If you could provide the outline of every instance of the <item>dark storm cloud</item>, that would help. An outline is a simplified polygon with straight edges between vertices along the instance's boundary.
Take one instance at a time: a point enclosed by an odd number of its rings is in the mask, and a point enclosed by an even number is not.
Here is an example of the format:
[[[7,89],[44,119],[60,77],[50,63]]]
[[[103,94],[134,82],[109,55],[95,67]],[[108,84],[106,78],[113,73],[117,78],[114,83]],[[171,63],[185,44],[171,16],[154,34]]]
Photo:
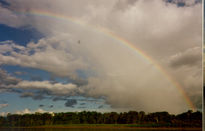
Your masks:
[[[92,102],[95,103],[100,101],[97,99],[83,98],[78,98],[80,99],[76,99],[74,100],[79,101],[83,102],[79,104],[81,105],[85,105],[87,101],[88,102]],[[56,96],[51,99],[55,102],[56,101],[67,101],[71,100],[69,96]]]
[[[42,104],[40,105],[38,106],[40,107],[44,107],[44,105]]]
[[[35,94],[32,98],[35,100],[42,100],[47,98],[42,94]]]
[[[199,3],[202,3],[202,0],[163,0],[166,2],[170,3],[175,4],[179,7],[190,6],[192,6]]]
[[[72,107],[77,104],[77,100],[73,99],[68,99],[65,104],[66,107]]]
[[[176,59],[172,61],[170,65],[171,65],[171,67],[175,68],[183,66],[191,66],[200,65],[197,63],[200,63],[202,59],[200,55],[183,55],[185,56],[181,56]]]

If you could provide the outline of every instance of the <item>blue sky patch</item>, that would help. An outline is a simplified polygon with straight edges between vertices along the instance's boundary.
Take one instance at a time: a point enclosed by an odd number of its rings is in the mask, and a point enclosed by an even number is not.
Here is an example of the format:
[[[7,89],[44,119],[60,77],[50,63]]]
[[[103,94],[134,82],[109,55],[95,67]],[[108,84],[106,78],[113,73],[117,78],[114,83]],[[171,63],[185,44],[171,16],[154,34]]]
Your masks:
[[[44,36],[36,30],[32,28],[25,28],[27,27],[21,28],[15,28],[11,27],[1,24],[0,25],[0,41],[2,41],[11,40],[20,45],[21,45],[25,46],[27,43],[31,41],[36,42]]]

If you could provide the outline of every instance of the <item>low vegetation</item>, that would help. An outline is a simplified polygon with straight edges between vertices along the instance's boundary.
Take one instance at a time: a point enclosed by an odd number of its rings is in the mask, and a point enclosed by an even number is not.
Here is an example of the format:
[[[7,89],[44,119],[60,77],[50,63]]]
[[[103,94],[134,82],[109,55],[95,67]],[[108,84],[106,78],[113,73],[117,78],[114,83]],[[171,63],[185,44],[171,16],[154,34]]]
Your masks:
[[[23,114],[24,115],[14,114],[9,114],[5,117],[0,117],[0,127],[20,127],[43,126],[50,126],[59,125],[63,126],[76,125],[87,125],[85,126],[92,125],[98,126],[100,125],[102,126],[106,124],[107,125],[109,124],[113,126],[118,125],[118,126],[123,125],[127,126],[128,127],[201,127],[202,125],[202,113],[198,111],[196,112],[188,111],[184,113],[176,115],[172,115],[167,112],[160,112],[150,113],[146,114],[146,113],[142,111],[141,112],[131,111],[122,113],[112,112],[106,113],[94,112],[84,111],[82,112],[73,112],[59,113],[55,113],[51,114],[47,113]]]

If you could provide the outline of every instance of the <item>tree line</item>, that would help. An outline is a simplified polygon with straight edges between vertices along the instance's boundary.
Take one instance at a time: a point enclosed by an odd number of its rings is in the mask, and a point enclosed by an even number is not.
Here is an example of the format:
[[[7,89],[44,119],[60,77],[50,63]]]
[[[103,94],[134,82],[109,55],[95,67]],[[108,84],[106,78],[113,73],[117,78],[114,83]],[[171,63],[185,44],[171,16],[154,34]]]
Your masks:
[[[52,113],[54,114],[46,113],[25,114],[19,115],[21,114],[8,114],[8,115],[4,117],[0,116],[0,127],[4,127],[4,126],[8,127],[29,126],[33,126],[54,125],[59,125],[80,124],[134,124],[143,126],[150,125],[148,126],[173,127],[201,127],[202,125],[202,113],[198,111],[197,112],[193,112],[189,110],[189,111],[176,115],[169,114],[168,112],[162,112],[146,113],[142,111],[138,112],[136,111],[132,111],[120,113],[114,112],[108,112],[104,113],[92,111],[73,112],[59,113]]]

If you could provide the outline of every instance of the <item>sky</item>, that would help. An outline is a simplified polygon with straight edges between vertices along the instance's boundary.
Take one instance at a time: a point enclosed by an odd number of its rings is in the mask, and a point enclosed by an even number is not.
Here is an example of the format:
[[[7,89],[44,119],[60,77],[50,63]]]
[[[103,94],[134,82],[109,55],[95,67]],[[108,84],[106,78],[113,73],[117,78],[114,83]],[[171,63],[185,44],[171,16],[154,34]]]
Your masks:
[[[167,111],[171,113],[180,113],[195,108],[201,111],[202,101],[202,2],[198,0],[112,0],[108,1],[100,0],[43,0],[39,1],[33,0],[0,0],[0,114],[3,115],[10,113],[59,112],[80,111],[84,110],[105,112],[110,111],[127,111],[132,110],[149,112],[162,111]]]

